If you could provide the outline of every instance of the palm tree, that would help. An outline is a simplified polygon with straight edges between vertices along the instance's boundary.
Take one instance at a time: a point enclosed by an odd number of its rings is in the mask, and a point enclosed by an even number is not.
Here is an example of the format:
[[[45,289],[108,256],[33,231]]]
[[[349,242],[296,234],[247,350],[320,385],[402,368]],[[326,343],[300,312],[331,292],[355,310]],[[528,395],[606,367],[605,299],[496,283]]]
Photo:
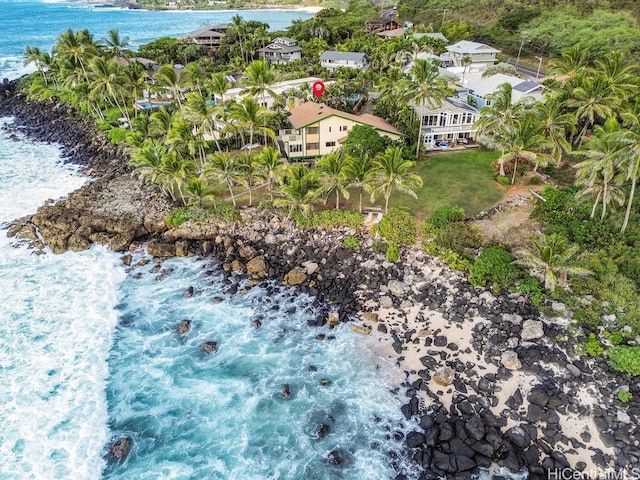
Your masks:
[[[578,251],[578,246],[571,246],[566,238],[558,234],[552,234],[548,236],[544,235],[532,240],[535,251],[533,252],[524,250],[516,252],[520,257],[517,262],[531,269],[533,275],[543,279],[546,290],[553,292],[558,285],[564,288],[568,287],[568,275],[585,276],[592,274],[589,270],[570,265],[573,258]]]
[[[439,69],[435,64],[427,60],[421,59],[416,59],[413,64],[410,70],[411,81],[406,98],[414,102],[419,109],[419,127],[417,140],[416,157],[418,159],[420,151],[422,132],[423,109],[426,106],[433,108],[441,105],[448,92],[446,81],[439,77]]]
[[[182,98],[181,90],[185,80],[182,77],[182,72],[171,65],[162,65],[154,77],[156,84],[160,87],[165,87],[171,90],[173,96],[178,102],[179,108],[182,109],[181,96]]]
[[[564,112],[561,102],[554,96],[548,96],[545,102],[536,102],[532,105],[531,110],[540,123],[542,134],[546,137],[550,144],[549,151],[550,156],[556,164],[561,161],[563,154],[570,152],[571,148],[570,144],[567,140],[567,133],[575,131],[575,118],[572,114]]]
[[[582,123],[583,127],[576,139],[578,145],[581,144],[586,133],[595,126],[597,122],[603,122],[612,117],[616,108],[620,101],[612,90],[609,82],[605,76],[600,74],[594,76],[582,77],[579,85],[573,91],[571,99],[567,101],[567,107],[575,110],[575,116],[578,122]]]
[[[282,185],[277,189],[282,198],[277,198],[274,202],[275,205],[288,207],[290,214],[297,209],[305,216],[309,215],[313,203],[318,197],[318,191],[320,187],[319,175],[316,170],[309,170],[301,164],[297,164],[290,167]]]
[[[511,184],[514,184],[518,165],[518,161],[524,161],[534,165],[534,173],[541,162],[546,166],[548,155],[542,152],[549,149],[551,143],[547,139],[541,132],[540,125],[536,118],[530,114],[526,114],[519,118],[514,120],[511,126],[506,125],[500,126],[494,136],[492,145],[499,146],[504,153],[495,161],[499,166],[501,175],[504,175],[504,164],[513,162],[513,171]]]
[[[161,181],[173,200],[179,199],[186,205],[186,199],[184,195],[183,188],[191,176],[193,171],[193,164],[190,160],[179,157],[175,151],[171,151],[163,157],[162,165],[160,169]],[[175,194],[177,189],[178,195]]]
[[[198,92],[191,92],[186,95],[186,100],[183,113],[184,118],[193,124],[199,135],[214,140],[218,151],[221,151],[219,140],[219,133],[217,130],[217,122],[223,111],[221,107],[210,103]]]
[[[54,51],[61,59],[69,62],[72,66],[77,65],[82,72],[85,83],[89,81],[87,74],[86,67],[87,61],[97,55],[98,50],[91,36],[87,30],[74,33],[70,28],[58,36],[58,40],[54,47]]]
[[[549,62],[550,69],[549,73],[556,75],[556,82],[561,86],[571,88],[575,87],[579,78],[584,75],[588,67],[587,51],[581,47],[575,46],[563,51],[560,57],[553,58]]]
[[[583,187],[579,196],[596,196],[590,217],[594,217],[596,209],[601,200],[602,203],[601,221],[605,218],[608,204],[613,203],[624,204],[624,196],[621,189],[614,182],[617,171],[618,164],[621,163],[624,144],[621,140],[620,129],[612,129],[606,130],[601,127],[596,127],[595,135],[586,139],[583,150],[576,152],[587,159],[575,165],[576,171],[576,185]]]
[[[255,185],[256,179],[258,176],[258,165],[250,152],[245,152],[239,156],[236,162],[236,175],[235,179],[241,184],[247,188],[249,199],[249,206],[252,207],[252,192]]]
[[[206,179],[201,174],[200,176],[191,178],[186,188],[189,200],[195,200],[200,208],[202,208],[203,201],[206,199],[213,199],[215,205],[215,198],[213,190],[210,186]]]
[[[212,93],[219,96],[221,100],[220,103],[224,102],[224,95],[231,87],[231,83],[227,79],[225,74],[221,72],[217,72],[212,75],[210,79],[210,88]]]
[[[112,102],[118,109],[130,125],[131,120],[126,105],[126,101],[124,97],[126,90],[123,84],[123,80],[119,73],[117,64],[113,60],[102,57],[95,57],[90,64],[89,76],[91,80],[89,84],[89,99],[96,100],[99,104],[103,102],[108,98],[111,98]]]
[[[370,194],[372,190],[371,185],[373,178],[373,164],[369,155],[366,153],[362,155],[347,157],[346,161],[345,172],[348,181],[347,188],[357,188],[359,191],[359,212],[362,212],[362,205],[363,193],[366,189]]]
[[[142,180],[148,183],[156,183],[161,176],[161,170],[164,158],[168,153],[167,148],[159,142],[151,142],[138,149],[132,156],[131,163],[134,167],[136,173],[140,176]]]
[[[126,50],[129,45],[129,37],[121,37],[117,29],[110,29],[107,33],[107,38],[103,39],[102,44],[104,48],[110,55],[112,57],[117,59],[120,58],[122,53]]]
[[[197,62],[191,62],[187,64],[182,72],[183,80],[183,84],[186,86],[197,89],[198,93],[201,95],[203,94],[204,74],[203,70]]]
[[[486,97],[491,103],[483,107],[480,111],[480,117],[474,126],[477,138],[489,135],[500,127],[512,125],[512,122],[521,115],[524,109],[524,104],[518,102],[514,103],[512,93],[513,89],[512,85],[508,83],[504,83],[498,87],[495,92]]]
[[[268,109],[259,105],[254,97],[244,97],[240,103],[233,103],[230,108],[229,118],[232,122],[233,127],[239,132],[244,146],[244,133],[249,132],[249,145],[253,145],[253,141],[255,133],[264,133],[266,144],[266,137],[275,138],[275,132],[267,126],[271,113]]]
[[[232,17],[231,22],[231,29],[238,37],[242,60],[245,61],[244,44],[248,31],[247,24],[240,15],[237,14]]]
[[[625,146],[623,148],[624,154],[623,158],[626,158],[626,178],[631,181],[631,189],[627,201],[627,206],[623,223],[621,230],[623,233],[626,230],[629,220],[634,199],[638,179],[640,175],[640,104],[637,103],[628,110],[623,113],[623,120],[627,130],[621,134],[621,140]]]
[[[394,189],[417,198],[414,189],[419,188],[423,185],[422,177],[414,173],[410,173],[409,169],[414,166],[415,162],[403,159],[403,147],[388,147],[386,151],[377,155],[373,161],[376,187],[372,191],[372,203],[380,193],[385,197],[385,213],[388,212],[388,206],[390,195]]]
[[[46,86],[47,84],[47,80],[42,62],[43,58],[43,53],[38,47],[34,47],[26,46],[24,53],[24,66],[27,66],[33,63],[40,74]]]
[[[347,162],[342,152],[331,152],[321,159],[317,161],[316,165],[320,174],[320,178],[322,185],[322,193],[327,198],[334,190],[336,193],[336,210],[340,208],[340,193],[347,199],[349,198],[349,192],[346,187],[346,168]]]
[[[211,157],[207,173],[214,178],[223,183],[227,184],[230,194],[234,208],[236,205],[236,199],[232,188],[237,177],[237,170],[235,158],[231,156],[228,152],[216,152]]]
[[[268,189],[271,201],[273,201],[273,188],[275,184],[279,184],[281,183],[286,171],[286,166],[280,158],[279,153],[274,149],[270,147],[265,147],[261,152],[256,155],[256,162],[260,176],[268,183]]]

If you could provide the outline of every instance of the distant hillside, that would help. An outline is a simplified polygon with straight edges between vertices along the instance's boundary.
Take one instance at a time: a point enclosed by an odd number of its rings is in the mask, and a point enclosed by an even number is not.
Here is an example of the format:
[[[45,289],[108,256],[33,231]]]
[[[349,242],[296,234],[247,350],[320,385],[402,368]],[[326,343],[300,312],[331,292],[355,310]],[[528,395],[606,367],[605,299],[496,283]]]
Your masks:
[[[425,0],[399,0],[398,9],[400,18],[422,23],[435,30],[442,29],[452,31],[454,36],[469,32],[472,38],[501,46],[507,52],[516,53],[522,43],[523,54],[551,56],[570,46],[582,46],[594,55],[616,48],[628,54],[640,54],[640,1],[636,0]]]

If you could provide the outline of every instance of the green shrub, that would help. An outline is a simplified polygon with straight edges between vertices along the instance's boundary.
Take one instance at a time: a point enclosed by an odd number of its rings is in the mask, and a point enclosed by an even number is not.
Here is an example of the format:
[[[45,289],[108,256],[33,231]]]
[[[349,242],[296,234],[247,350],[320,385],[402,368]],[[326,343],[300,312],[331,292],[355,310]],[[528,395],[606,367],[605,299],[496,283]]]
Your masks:
[[[449,249],[440,246],[435,242],[432,241],[424,244],[423,249],[426,253],[437,257],[444,261],[448,266],[454,269],[465,272],[469,270],[471,264],[470,260]]]
[[[537,176],[533,176],[529,178],[528,183],[530,185],[538,185],[542,182],[541,181],[540,177]]]
[[[518,268],[514,263],[514,258],[512,254],[503,248],[498,246],[493,246],[484,249],[471,265],[469,270],[470,276],[470,281],[473,285],[481,287],[490,284],[497,290],[502,290],[512,285],[518,276],[519,272]]]
[[[607,337],[609,341],[612,345],[620,345],[624,340],[624,334],[620,331],[616,331],[612,333],[607,333]]]
[[[440,231],[435,240],[439,245],[455,252],[472,260],[473,254],[468,250],[477,248],[481,245],[482,235],[480,230],[477,226],[464,222],[455,222],[447,225]]]
[[[427,221],[437,229],[441,230],[451,223],[463,221],[465,217],[464,209],[460,207],[444,205],[445,206],[438,207],[430,216]]]
[[[171,215],[165,217],[165,224],[170,228],[174,228],[184,223],[189,220],[196,218],[196,214],[194,210],[188,207],[184,206],[182,207],[178,207],[174,209]]]
[[[114,144],[120,143],[125,141],[127,136],[131,132],[124,128],[113,128],[109,130],[108,135],[109,140]]]
[[[519,283],[519,288],[520,292],[528,296],[530,301],[536,308],[540,308],[543,304],[546,297],[545,292],[541,283],[537,278],[533,277],[528,277],[527,279],[523,280]]]
[[[400,253],[399,248],[393,243],[389,243],[386,252],[386,256],[388,260],[394,263],[398,262],[399,261]]]
[[[385,253],[385,255],[388,248],[388,243],[386,242],[376,242],[371,246],[371,250],[376,253]]]
[[[591,357],[597,357],[601,356],[604,352],[604,348],[601,343],[597,337],[594,333],[590,333],[589,338],[583,345],[587,354]]]
[[[399,245],[413,245],[416,241],[416,219],[410,212],[404,209],[394,208],[384,215],[379,223],[375,225],[374,229],[378,233],[385,239],[392,243]]]
[[[505,176],[497,176],[496,179],[495,179],[498,184],[502,186],[507,186],[511,183],[509,178]]]
[[[356,238],[352,236],[346,236],[343,242],[346,248],[351,248],[349,249],[357,250],[360,246],[360,241]]]
[[[628,390],[624,389],[620,389],[617,394],[617,398],[623,403],[628,403],[633,397],[633,393],[632,393]]]
[[[218,204],[214,209],[214,214],[219,217],[228,222],[238,221],[241,217],[238,208],[231,205],[222,204]]]
[[[640,375],[640,346],[616,346],[611,348],[607,351],[608,363],[609,365],[614,371],[634,376]]]

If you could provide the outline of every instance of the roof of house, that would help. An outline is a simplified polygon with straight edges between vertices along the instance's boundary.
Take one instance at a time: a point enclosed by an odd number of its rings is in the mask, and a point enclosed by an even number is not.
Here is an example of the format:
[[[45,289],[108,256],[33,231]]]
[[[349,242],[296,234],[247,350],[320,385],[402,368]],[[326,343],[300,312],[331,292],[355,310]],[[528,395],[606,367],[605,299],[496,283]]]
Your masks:
[[[440,32],[432,32],[430,33],[415,33],[411,35],[415,38],[420,38],[425,36],[431,38],[435,39],[442,40],[445,44],[448,43],[448,39]]]
[[[463,40],[451,45],[446,47],[446,50],[450,52],[462,54],[495,53],[500,53],[500,51],[494,48],[484,44],[471,41]]]
[[[397,29],[389,30],[377,32],[377,35],[381,37],[393,38],[403,36],[405,33],[404,28],[399,28]]]
[[[212,36],[210,37],[221,36],[225,34],[218,31],[221,30],[225,30],[230,26],[227,24],[219,24],[217,25],[212,25],[204,27],[189,33],[189,37],[201,37],[206,36],[204,37]]]
[[[303,50],[302,48],[296,45],[286,45],[273,42],[262,48],[258,49],[258,52],[273,52],[290,53]]]
[[[477,82],[468,82],[467,87],[475,94],[481,97],[485,97],[487,95],[496,92],[499,86],[505,83],[508,83],[514,87],[524,82],[522,79],[514,76],[500,73],[498,73],[488,77],[484,78]]]
[[[372,25],[386,25],[392,22],[398,23],[395,19],[391,18],[379,18],[377,19],[373,19],[369,20],[368,19],[366,23]]]
[[[542,84],[534,80],[529,79],[522,82],[518,84],[513,86],[513,89],[525,93],[529,93],[543,87]]]
[[[301,86],[306,83],[310,87],[315,81],[323,81],[323,79],[316,77],[306,77],[302,78],[296,79],[270,84],[269,89],[278,95],[291,89],[299,88]],[[230,89],[225,92],[225,98],[232,98],[242,94],[240,93],[246,89],[245,85],[240,87],[235,87]],[[324,81],[325,86],[334,83],[331,81]],[[271,96],[268,93],[267,96]]]
[[[403,134],[385,120],[372,114],[355,115],[331,108],[322,103],[306,102],[292,109],[289,118],[290,123],[294,128],[298,129],[325,119],[330,117],[335,116],[351,120],[358,123],[368,125],[376,129],[395,134],[400,135]]]
[[[366,54],[361,52],[343,52],[333,51],[327,50],[320,55],[320,61],[331,60],[339,61],[340,60],[347,61],[360,62],[366,59]]]

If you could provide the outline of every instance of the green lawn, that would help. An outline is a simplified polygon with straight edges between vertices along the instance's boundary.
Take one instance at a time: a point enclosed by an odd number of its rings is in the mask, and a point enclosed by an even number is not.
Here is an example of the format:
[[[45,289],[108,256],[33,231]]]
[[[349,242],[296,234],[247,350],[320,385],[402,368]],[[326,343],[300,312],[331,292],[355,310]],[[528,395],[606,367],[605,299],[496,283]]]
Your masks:
[[[441,153],[429,156],[416,164],[413,170],[422,177],[424,184],[422,188],[417,191],[418,199],[405,194],[394,193],[390,200],[390,206],[408,206],[420,222],[427,218],[433,210],[442,205],[460,206],[464,209],[467,215],[474,215],[492,206],[503,197],[505,189],[496,183],[491,168],[491,163],[499,156],[497,152],[477,149],[450,153]]]

